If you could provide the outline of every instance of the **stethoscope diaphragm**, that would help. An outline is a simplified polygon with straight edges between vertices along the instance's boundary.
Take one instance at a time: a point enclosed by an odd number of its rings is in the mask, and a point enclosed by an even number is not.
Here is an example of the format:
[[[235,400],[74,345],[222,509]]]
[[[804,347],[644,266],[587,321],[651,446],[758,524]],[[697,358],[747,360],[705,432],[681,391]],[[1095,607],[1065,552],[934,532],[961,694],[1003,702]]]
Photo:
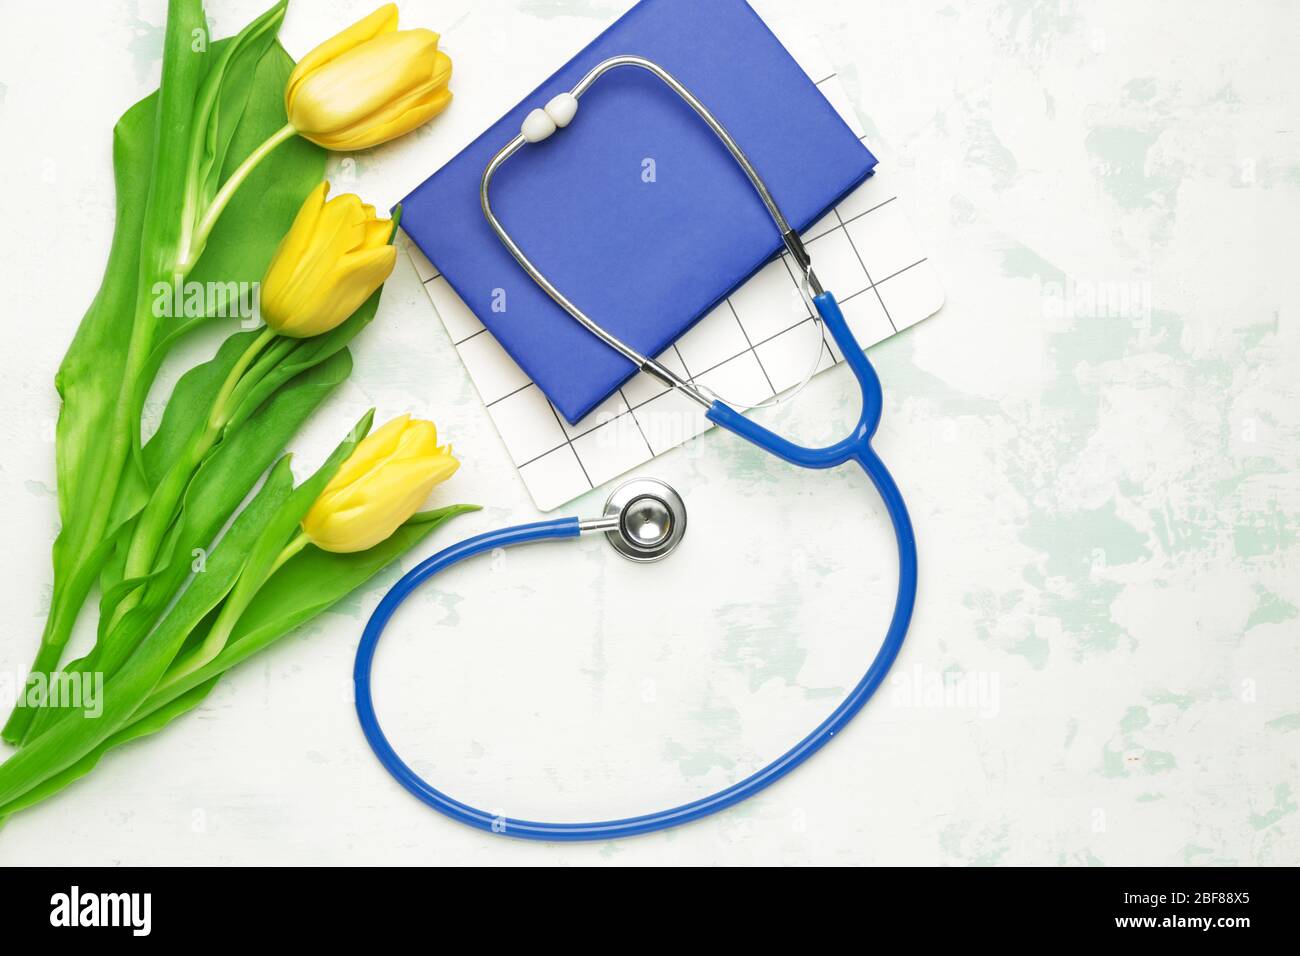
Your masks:
[[[605,534],[616,551],[632,560],[645,563],[661,560],[673,551],[684,537],[687,521],[685,503],[672,487],[654,478],[636,478],[622,484],[613,491],[605,505],[604,520],[617,522]]]

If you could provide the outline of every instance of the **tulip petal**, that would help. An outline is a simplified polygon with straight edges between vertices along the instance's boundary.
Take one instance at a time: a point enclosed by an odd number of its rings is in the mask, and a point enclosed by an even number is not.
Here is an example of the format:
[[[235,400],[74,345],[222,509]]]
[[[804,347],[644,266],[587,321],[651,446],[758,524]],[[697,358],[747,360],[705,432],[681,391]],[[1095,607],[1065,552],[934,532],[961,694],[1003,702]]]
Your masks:
[[[295,92],[302,81],[313,72],[350,50],[382,34],[396,31],[399,14],[397,6],[390,2],[319,45],[303,57],[292,72],[286,86],[286,111],[292,116]]]
[[[362,244],[362,248],[375,248],[389,244],[393,232],[392,219],[376,219],[366,224],[365,237]]]
[[[431,94],[425,99],[380,124],[366,122],[349,130],[311,139],[324,148],[338,151],[352,151],[370,148],[400,137],[422,125],[445,110],[454,97],[450,90],[444,88]]]
[[[303,523],[304,530],[313,544],[324,550],[336,553],[352,553],[369,549],[384,539],[383,529],[362,507],[348,511],[331,512],[326,518],[314,523]]]
[[[365,221],[360,200],[353,194],[343,194],[325,204],[316,223],[316,229],[286,277],[282,272],[268,279],[263,288],[263,313],[269,323],[285,334],[317,334],[322,331],[320,315],[338,315],[338,310],[330,307],[324,298],[327,294],[325,287],[338,280],[336,273],[344,256],[351,250],[361,246],[365,236]],[[351,314],[350,310],[341,314],[334,324]]]
[[[348,127],[332,131],[314,138],[318,144],[334,150],[351,150],[367,148],[398,137],[418,127],[444,110],[451,103],[452,93],[447,87],[452,73],[452,60],[440,50],[435,59],[433,73],[426,83],[412,89],[405,95],[383,106],[378,112],[360,119]]]
[[[362,442],[321,498],[327,493],[333,495],[336,504],[345,505],[350,486],[368,473],[382,469],[395,461],[419,457],[431,457],[443,453],[436,444],[437,434],[434,424],[425,420],[410,420],[409,415],[403,415],[389,423],[365,441],[376,440],[368,448]]]
[[[301,524],[312,543],[325,550],[345,553],[366,550],[384,540],[422,506],[433,486],[451,476],[460,465],[449,449],[436,447],[437,431],[432,422],[402,416],[390,422],[360,443],[314,504]]]
[[[405,457],[424,456],[437,454],[439,450],[437,443],[437,429],[433,422],[418,419],[411,422],[407,429],[403,432],[397,448],[394,453],[394,457]]]
[[[342,256],[328,283],[331,289],[330,294],[338,299],[340,311],[346,305],[345,317],[357,309],[392,273],[396,260],[396,247],[389,245],[365,249]]]
[[[351,510],[364,505],[373,509],[385,509],[394,505],[400,510],[409,509],[397,523],[414,513],[424,502],[434,484],[450,475],[455,469],[454,460],[448,456],[440,455],[390,461],[364,474],[332,498],[331,505],[341,511]]]
[[[325,494],[344,488],[378,462],[388,458],[396,449],[410,420],[409,414],[403,414],[391,420],[365,437],[340,468],[325,490]]]
[[[374,207],[347,193],[326,201],[329,183],[320,183],[304,201],[289,232],[281,242],[263,280],[261,292],[261,316],[278,333],[293,337],[320,335],[345,321],[390,275],[396,260],[396,250],[388,242],[392,232],[391,220],[376,220]]]
[[[303,202],[289,230],[282,239],[273,256],[263,280],[263,295],[267,289],[282,289],[287,283],[308,245],[321,215],[330,184],[325,181],[316,186]]]
[[[355,124],[383,109],[385,105],[428,83],[436,71],[438,35],[429,30],[418,29],[385,34],[347,52],[307,76],[299,86],[288,119],[304,135],[328,134]]]
[[[449,458],[445,460],[407,462],[388,466],[383,472],[377,472],[364,488],[357,488],[348,505],[341,507],[334,503],[329,511],[317,516],[310,524],[304,520],[304,530],[317,546],[336,552],[353,552],[366,550],[384,540],[422,506],[434,486],[454,472],[459,464]]]

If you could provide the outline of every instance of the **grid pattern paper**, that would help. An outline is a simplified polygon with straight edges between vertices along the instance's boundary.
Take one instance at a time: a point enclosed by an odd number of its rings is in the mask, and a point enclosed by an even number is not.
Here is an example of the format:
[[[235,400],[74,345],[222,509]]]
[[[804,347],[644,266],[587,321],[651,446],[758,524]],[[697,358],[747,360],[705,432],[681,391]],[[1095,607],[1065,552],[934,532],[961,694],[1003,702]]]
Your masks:
[[[539,510],[551,511],[713,427],[695,402],[646,373],[639,373],[576,425],[570,425],[515,363],[412,242],[405,243],[429,295]],[[813,320],[788,254],[782,254],[749,279],[657,359],[677,374],[709,388],[725,401],[742,406],[760,403],[799,385],[820,350],[818,372],[842,361],[835,345]],[[835,295],[849,325],[865,349],[936,313],[943,303],[943,289],[909,223],[888,172],[878,167],[874,174],[802,236],[820,281]],[[857,135],[865,141],[861,125],[818,44],[801,36],[798,26],[768,19],[769,25]]]

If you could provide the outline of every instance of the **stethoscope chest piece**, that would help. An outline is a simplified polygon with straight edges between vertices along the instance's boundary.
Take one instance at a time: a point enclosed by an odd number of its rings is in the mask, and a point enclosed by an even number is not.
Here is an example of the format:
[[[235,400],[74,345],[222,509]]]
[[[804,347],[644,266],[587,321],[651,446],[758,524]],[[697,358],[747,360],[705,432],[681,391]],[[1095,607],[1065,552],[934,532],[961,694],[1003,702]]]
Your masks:
[[[684,537],[687,521],[686,509],[682,498],[667,483],[651,478],[637,478],[624,483],[615,489],[606,503],[603,522],[608,540],[619,553],[632,560],[645,563],[660,560],[673,551]]]

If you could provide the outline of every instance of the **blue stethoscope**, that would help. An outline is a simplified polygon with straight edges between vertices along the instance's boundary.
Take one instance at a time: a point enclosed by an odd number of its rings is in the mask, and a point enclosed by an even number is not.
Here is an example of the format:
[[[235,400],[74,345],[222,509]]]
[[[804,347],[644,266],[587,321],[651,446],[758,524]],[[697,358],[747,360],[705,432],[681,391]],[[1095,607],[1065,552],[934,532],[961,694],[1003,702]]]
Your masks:
[[[569,93],[559,95],[527,117],[520,132],[490,160],[481,183],[482,208],[489,224],[523,269],[575,320],[642,369],[701,403],[710,421],[786,461],[803,468],[826,469],[856,461],[873,482],[892,520],[899,552],[899,584],[894,612],[885,639],[863,677],[830,716],[790,750],[756,773],[714,794],[665,810],[630,818],[589,823],[552,823],[508,818],[471,807],[443,793],[418,776],[395,752],[378,724],[371,693],[372,661],[384,628],[403,601],[428,578],[484,552],[542,540],[575,538],[584,533],[604,533],[621,554],[638,561],[656,561],[671,552],[684,536],[687,515],[682,500],[668,485],[653,479],[635,479],[616,488],[600,518],[586,520],[570,517],[501,529],[465,540],[430,557],[402,578],[381,601],[368,622],[359,645],[354,670],[357,709],[366,738],[385,768],[410,792],[436,810],[467,825],[496,834],[547,841],[600,840],[644,834],[699,819],[740,802],[782,778],[816,752],[849,723],[880,685],[902,646],[915,602],[917,560],[913,529],[899,489],[870,444],[881,418],[882,394],[879,379],[848,326],[832,294],[822,289],[803,243],[782,214],[761,177],[729,133],[685,86],[652,61],[637,56],[619,56],[600,63]],[[488,192],[494,173],[526,144],[542,141],[574,119],[579,99],[604,72],[623,66],[642,68],[660,78],[708,124],[747,176],[767,208],[803,278],[815,308],[856,377],[862,392],[862,414],[849,437],[825,448],[807,448],[791,442],[748,419],[727,404],[609,334],[554,287],[511,238],[492,211]]]

